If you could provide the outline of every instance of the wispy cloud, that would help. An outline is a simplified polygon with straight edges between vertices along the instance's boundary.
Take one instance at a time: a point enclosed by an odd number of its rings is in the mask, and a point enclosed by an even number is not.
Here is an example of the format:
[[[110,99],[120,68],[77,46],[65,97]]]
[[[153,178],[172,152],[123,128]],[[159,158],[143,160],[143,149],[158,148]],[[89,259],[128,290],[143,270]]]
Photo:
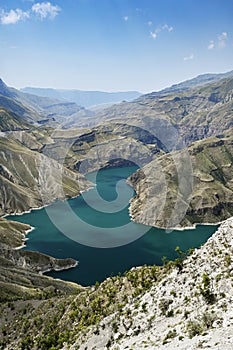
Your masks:
[[[219,35],[218,36],[218,47],[220,48],[224,48],[226,45],[226,43],[228,36],[227,32],[223,32]]]
[[[150,31],[150,37],[155,40],[162,31],[166,31],[171,32],[173,31],[173,27],[167,24],[162,25],[164,26],[158,27],[153,31]],[[150,26],[152,26],[153,23],[150,21],[146,23]]]
[[[11,9],[9,12],[5,12],[3,9],[0,13],[0,20],[1,24],[5,25],[14,24],[20,21],[22,21],[30,17],[29,12],[25,12],[20,9],[16,9],[16,10]]]
[[[48,18],[52,19],[56,17],[61,10],[59,6],[55,5],[53,5],[49,2],[43,2],[41,3],[37,3],[32,6],[32,12],[33,12],[39,16],[42,20]]]
[[[158,34],[156,31],[155,29],[155,31],[151,31],[150,33],[150,37],[155,40],[157,38]]]
[[[193,60],[194,58],[194,54],[192,53],[184,57],[184,61]]]
[[[208,48],[207,46],[208,50],[211,50],[215,48],[215,44],[213,40],[212,39],[209,43]]]
[[[22,11],[24,10],[18,8],[16,9],[11,9],[8,11],[2,10],[0,8],[0,24],[4,25],[15,24],[21,21],[26,20],[32,17],[32,14],[36,14],[42,20],[47,18],[50,19],[54,19],[58,14],[61,10],[59,6],[55,5],[53,5],[49,2],[40,2],[42,3],[37,3],[33,4],[31,8],[26,11]]]
[[[124,21],[128,21],[129,17],[127,16],[125,16],[123,17]]]
[[[225,32],[223,32],[216,37],[218,38],[214,41],[215,40],[210,40],[209,45],[207,47],[208,50],[212,50],[216,48],[221,49],[225,47],[226,47],[226,43],[228,38],[228,33],[224,31]]]
[[[162,30],[167,30],[169,32],[173,31],[173,27],[167,24],[166,24],[162,26]]]

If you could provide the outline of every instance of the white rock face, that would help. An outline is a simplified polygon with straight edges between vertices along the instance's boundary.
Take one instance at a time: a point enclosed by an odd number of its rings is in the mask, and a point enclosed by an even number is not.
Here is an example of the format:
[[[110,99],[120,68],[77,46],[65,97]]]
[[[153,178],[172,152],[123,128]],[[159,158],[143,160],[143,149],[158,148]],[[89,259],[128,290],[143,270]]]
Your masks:
[[[181,269],[175,267],[169,274],[143,295],[133,300],[125,306],[123,315],[116,313],[102,320],[98,328],[99,333],[95,335],[91,329],[82,339],[78,339],[69,349],[92,350],[99,350],[110,349],[114,350],[133,349],[137,350],[148,349],[152,350],[156,349],[183,350],[206,348],[213,350],[233,350],[233,344],[233,218],[225,221],[206,243],[185,260]],[[117,329],[112,326],[117,323]]]

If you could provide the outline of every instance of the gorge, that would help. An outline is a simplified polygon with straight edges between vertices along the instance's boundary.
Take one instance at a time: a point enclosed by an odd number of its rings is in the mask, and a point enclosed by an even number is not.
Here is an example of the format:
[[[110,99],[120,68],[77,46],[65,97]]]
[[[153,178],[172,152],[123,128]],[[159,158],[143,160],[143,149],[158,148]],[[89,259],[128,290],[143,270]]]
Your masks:
[[[91,349],[97,344],[97,349],[114,349],[119,346],[136,348],[137,339],[141,347],[165,349],[174,341],[182,349],[186,347],[189,337],[205,339],[205,332],[211,332],[218,322],[220,334],[225,329],[230,306],[232,259],[231,234],[232,230],[233,184],[232,111],[233,72],[221,75],[203,76],[159,92],[143,95],[131,102],[125,102],[93,112],[79,106],[44,97],[27,94],[0,83],[1,120],[0,129],[0,191],[1,195],[0,246],[1,257],[0,276],[1,293],[0,346],[3,350],[17,347],[19,343],[21,349],[71,349],[77,347]],[[156,333],[158,322],[165,325],[160,334],[149,340],[150,328]],[[171,326],[175,329],[171,334],[168,330]],[[140,325],[144,318],[146,327]],[[24,244],[24,249],[15,249]],[[149,304],[154,314],[148,311]]]

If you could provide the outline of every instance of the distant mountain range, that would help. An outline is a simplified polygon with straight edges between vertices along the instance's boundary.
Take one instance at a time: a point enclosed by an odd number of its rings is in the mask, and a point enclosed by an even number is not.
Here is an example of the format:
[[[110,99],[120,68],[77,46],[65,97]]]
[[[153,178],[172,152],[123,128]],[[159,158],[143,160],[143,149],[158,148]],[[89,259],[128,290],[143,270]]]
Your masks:
[[[159,92],[160,93],[169,92],[182,91],[186,90],[205,85],[206,84],[216,82],[222,79],[230,78],[233,77],[233,71],[231,71],[224,73],[212,74],[210,73],[198,75],[198,76],[180,83],[172,85],[173,86],[164,89]]]
[[[26,87],[20,90],[23,92],[28,93],[44,97],[47,97],[55,99],[67,101],[74,102],[86,108],[102,104],[109,104],[118,103],[124,101],[130,101],[134,99],[140,97],[141,93],[136,91],[114,92],[93,91],[71,90],[60,89],[44,88]]]
[[[76,103],[63,100],[62,101],[54,98],[44,97],[39,96],[23,92],[14,88],[7,86],[0,78],[0,103],[2,115],[7,112],[8,114],[13,113],[14,114],[13,118],[20,117],[21,122],[47,124],[55,126],[57,122],[57,124],[61,124],[65,122],[72,116],[74,119],[82,117],[90,117],[94,114],[92,112],[87,110],[83,107],[76,104]],[[4,128],[7,130],[7,126],[5,122]],[[11,124],[10,130],[12,130],[12,122]],[[18,126],[15,127],[18,129]]]

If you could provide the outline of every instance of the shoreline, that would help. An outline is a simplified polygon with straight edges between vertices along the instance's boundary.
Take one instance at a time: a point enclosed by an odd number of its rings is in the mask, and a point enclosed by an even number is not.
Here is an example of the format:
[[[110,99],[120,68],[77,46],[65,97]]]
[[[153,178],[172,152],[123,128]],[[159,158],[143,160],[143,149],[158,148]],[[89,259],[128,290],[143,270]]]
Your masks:
[[[221,221],[214,223],[194,223],[193,226],[177,227],[172,227],[168,228],[168,227],[157,226],[145,224],[141,222],[137,221],[135,221],[132,215],[129,206],[129,211],[128,209],[130,219],[132,222],[143,225],[153,228],[161,229],[167,231],[166,233],[168,233],[172,231],[180,231],[191,230],[195,230],[199,224],[199,226],[218,226],[225,222],[227,220],[231,218],[232,216]]]
[[[25,247],[26,247],[25,241],[26,242],[28,239],[29,241],[29,238],[25,236],[28,234],[34,230],[35,230],[35,227],[33,226],[31,226],[31,228],[25,231],[24,235],[23,233],[24,237],[22,240],[22,245],[21,245],[12,249],[17,250],[19,250]]]
[[[20,216],[25,214],[29,214],[34,210],[39,210],[44,208],[54,203],[55,203],[56,200],[50,203],[51,204],[46,204],[42,206],[38,207],[33,207],[23,212],[18,213],[16,212],[11,213],[7,214],[5,214],[1,217],[4,218],[5,218],[9,216]]]
[[[57,272],[71,269],[77,267],[79,263],[80,262],[76,260],[74,264],[72,265],[67,266],[67,267],[55,268],[51,268],[44,270],[42,270],[38,273],[42,275],[42,274],[53,271]],[[46,277],[50,277],[52,276],[48,276]],[[54,278],[53,276],[52,278]]]
[[[233,217],[231,216],[222,221],[215,223],[196,223],[192,226],[178,227],[170,227],[170,228],[158,226],[153,226],[145,224],[140,222],[134,221],[132,217],[130,216],[131,221],[139,224],[147,226],[153,228],[162,229],[160,230],[168,231],[165,233],[168,233],[172,231],[181,231],[190,230],[194,230],[198,227],[196,226],[218,226],[225,222],[227,220]]]
[[[57,201],[62,201],[62,202],[66,201],[70,199],[74,199],[78,197],[84,193],[96,187],[96,184],[93,184],[93,186],[89,187],[85,190],[80,190],[79,194],[76,195],[71,197],[68,197],[64,199],[56,199],[51,202],[47,204],[45,204],[39,207],[33,207],[25,211],[18,213],[19,212],[7,213],[1,216],[3,218],[5,218],[9,216],[20,216],[25,214],[29,214],[34,210],[40,210],[45,208],[53,204]]]

